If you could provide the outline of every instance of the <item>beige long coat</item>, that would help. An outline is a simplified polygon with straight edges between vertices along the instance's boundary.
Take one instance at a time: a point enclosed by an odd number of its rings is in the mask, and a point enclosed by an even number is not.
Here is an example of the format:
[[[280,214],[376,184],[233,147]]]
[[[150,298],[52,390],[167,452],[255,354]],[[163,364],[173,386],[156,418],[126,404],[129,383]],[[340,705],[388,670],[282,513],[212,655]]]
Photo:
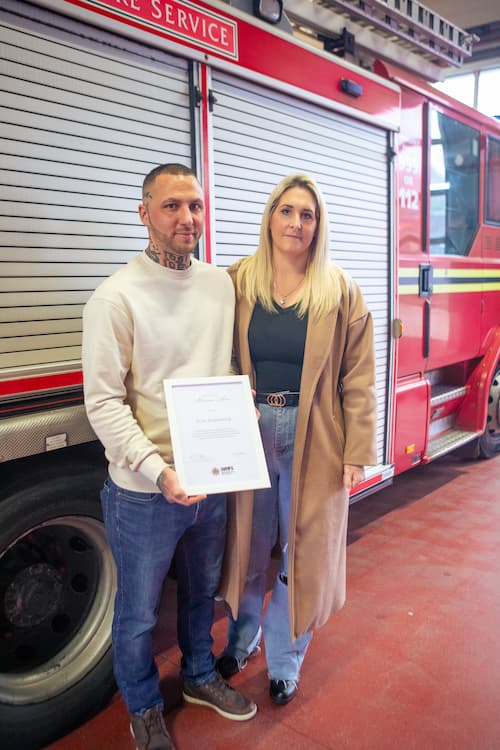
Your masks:
[[[372,319],[356,283],[341,268],[336,268],[342,291],[340,307],[318,320],[308,319],[293,460],[288,557],[288,589],[291,631],[293,638],[319,627],[344,604],[346,584],[346,540],[348,509],[348,495],[342,484],[344,464],[376,465],[375,431],[376,419],[375,374]],[[228,531],[221,591],[236,618],[248,565],[252,524],[253,492],[242,492],[228,498]],[[255,383],[248,342],[248,328],[254,308],[244,297],[236,301],[235,351],[241,373],[248,374],[254,388]],[[229,270],[234,282],[237,264]]]

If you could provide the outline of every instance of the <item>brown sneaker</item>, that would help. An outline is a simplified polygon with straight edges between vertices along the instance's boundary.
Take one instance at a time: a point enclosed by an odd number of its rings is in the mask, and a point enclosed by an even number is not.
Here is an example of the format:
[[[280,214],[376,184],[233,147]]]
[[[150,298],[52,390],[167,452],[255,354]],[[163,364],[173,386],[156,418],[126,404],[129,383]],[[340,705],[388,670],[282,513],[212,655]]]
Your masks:
[[[208,683],[197,686],[184,681],[183,690],[183,696],[186,701],[190,703],[206,706],[213,709],[222,716],[229,719],[237,721],[244,721],[252,718],[256,715],[257,708],[256,704],[234,689],[223,680],[221,676],[217,673],[215,679]]]
[[[154,706],[146,711],[142,714],[132,714],[130,727],[131,733],[136,743],[136,750],[175,750],[174,745],[167,731],[160,706]]]

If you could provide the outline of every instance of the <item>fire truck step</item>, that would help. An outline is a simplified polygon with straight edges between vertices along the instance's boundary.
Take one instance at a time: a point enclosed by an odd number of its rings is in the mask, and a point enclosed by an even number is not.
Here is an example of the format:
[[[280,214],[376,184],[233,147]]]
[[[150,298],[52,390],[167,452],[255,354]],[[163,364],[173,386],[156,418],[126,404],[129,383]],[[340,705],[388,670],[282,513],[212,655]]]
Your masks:
[[[465,386],[452,386],[437,384],[432,386],[432,394],[430,402],[431,408],[455,399],[463,397],[466,395],[467,390]]]
[[[471,441],[480,435],[480,432],[470,431],[466,431],[455,428],[450,429],[430,440],[429,440],[426,458],[426,462],[431,461]]]

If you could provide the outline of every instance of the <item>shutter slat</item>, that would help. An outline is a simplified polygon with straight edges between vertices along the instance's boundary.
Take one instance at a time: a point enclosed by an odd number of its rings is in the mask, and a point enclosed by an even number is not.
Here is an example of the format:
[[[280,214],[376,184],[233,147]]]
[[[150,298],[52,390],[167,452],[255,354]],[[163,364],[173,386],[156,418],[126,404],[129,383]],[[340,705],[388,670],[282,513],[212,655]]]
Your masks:
[[[281,178],[293,172],[304,172],[312,175],[321,187],[330,214],[332,259],[352,274],[361,287],[374,319],[378,400],[377,435],[379,462],[383,464],[387,405],[386,385],[388,377],[389,347],[388,328],[390,291],[389,286],[389,191],[387,161],[387,135],[384,131],[341,115],[267,89],[257,84],[244,83],[228,74],[216,72],[213,76],[212,84],[217,104],[214,109],[213,133],[214,139],[215,228],[217,263],[225,267],[254,251],[258,241],[262,213],[270,191]]]
[[[0,319],[3,324],[0,346],[0,368],[21,368],[26,375],[31,367],[80,358],[81,309],[96,285],[147,245],[147,233],[137,214],[143,177],[152,167],[170,160],[191,164],[190,118],[187,62],[79,22],[18,1],[14,6],[19,16],[0,9],[2,117],[0,187]]]

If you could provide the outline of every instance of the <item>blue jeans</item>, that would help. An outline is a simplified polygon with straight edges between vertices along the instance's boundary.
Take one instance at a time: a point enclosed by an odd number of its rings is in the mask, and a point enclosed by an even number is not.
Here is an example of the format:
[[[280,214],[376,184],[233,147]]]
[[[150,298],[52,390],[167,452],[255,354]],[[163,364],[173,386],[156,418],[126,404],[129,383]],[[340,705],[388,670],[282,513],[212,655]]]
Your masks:
[[[258,404],[261,415],[259,423],[272,488],[255,491],[251,547],[248,572],[237,620],[229,618],[228,645],[224,651],[242,661],[249,656],[259,641],[263,630],[269,675],[271,679],[298,680],[303,659],[313,634],[308,632],[292,642],[290,631],[288,596],[288,585],[281,580],[288,575],[288,530],[290,506],[293,451],[298,407],[280,408]],[[272,550],[278,538],[280,546],[280,571],[275,580],[270,600],[264,618],[262,618],[263,604],[266,591],[267,573],[270,563]]]
[[[177,577],[177,621],[178,641],[182,653],[181,670],[184,679],[196,685],[205,684],[215,678],[215,661],[212,651],[213,641],[211,635],[214,612],[214,598],[219,582],[225,538],[226,510],[225,496],[211,494],[206,500],[189,507],[167,502],[161,494],[136,492],[120,488],[108,478],[101,493],[101,497],[108,539],[117,567],[117,589],[112,630],[115,677],[130,713],[140,713],[155,705],[164,708],[159,686],[159,676],[152,652],[152,632],[157,620],[157,609],[164,581],[174,557]]]

